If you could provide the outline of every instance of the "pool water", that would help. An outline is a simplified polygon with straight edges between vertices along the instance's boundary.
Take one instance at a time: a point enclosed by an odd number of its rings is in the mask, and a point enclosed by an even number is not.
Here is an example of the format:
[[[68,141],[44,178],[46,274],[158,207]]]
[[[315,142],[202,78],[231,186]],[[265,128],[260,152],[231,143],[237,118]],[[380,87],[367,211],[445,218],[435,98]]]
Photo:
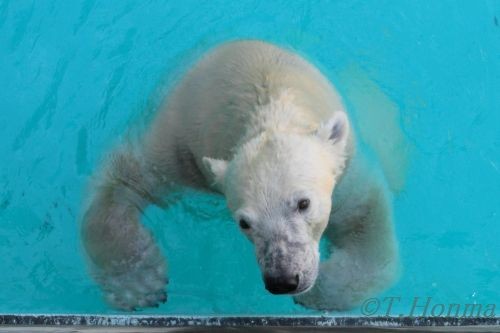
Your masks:
[[[393,315],[409,314],[416,296],[420,306],[426,297],[432,297],[432,304],[497,304],[500,311],[500,7],[499,1],[310,1],[49,1],[3,0],[0,9],[0,313],[117,313],[104,303],[100,290],[87,273],[79,236],[80,209],[91,174],[109,150],[152,114],[171,82],[198,56],[217,43],[240,38],[259,38],[294,49],[318,66],[340,90],[363,144],[379,159],[394,195],[395,218],[403,267],[398,283],[379,297],[402,297],[394,304]],[[231,220],[222,197],[187,191],[182,201],[167,210],[153,207],[147,210],[143,220],[154,233],[169,260],[169,301],[157,309],[147,309],[141,313],[174,314],[319,314],[295,304],[290,297],[273,296],[264,290],[252,247]],[[360,308],[342,314],[363,314]]]

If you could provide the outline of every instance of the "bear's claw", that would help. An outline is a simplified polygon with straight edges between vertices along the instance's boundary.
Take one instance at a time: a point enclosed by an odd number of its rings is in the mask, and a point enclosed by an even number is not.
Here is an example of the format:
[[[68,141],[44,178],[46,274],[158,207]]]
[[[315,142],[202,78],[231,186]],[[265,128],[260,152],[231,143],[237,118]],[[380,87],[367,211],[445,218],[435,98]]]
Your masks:
[[[103,288],[105,293],[105,297],[109,305],[122,310],[133,311],[141,308],[150,307],[158,307],[161,303],[165,303],[167,299],[166,286],[168,282],[166,275],[166,264],[157,247],[146,252],[141,259],[126,270],[119,273],[113,272],[97,272],[96,279]]]

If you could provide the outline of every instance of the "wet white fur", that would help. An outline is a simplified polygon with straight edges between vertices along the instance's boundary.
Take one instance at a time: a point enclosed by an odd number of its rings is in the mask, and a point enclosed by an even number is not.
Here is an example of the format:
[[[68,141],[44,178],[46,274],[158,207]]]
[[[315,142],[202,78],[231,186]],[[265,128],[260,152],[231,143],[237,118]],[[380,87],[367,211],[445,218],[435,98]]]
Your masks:
[[[95,275],[113,306],[124,309],[156,305],[164,299],[166,267],[162,256],[150,235],[139,222],[141,212],[148,204],[160,202],[178,184],[217,191],[224,194],[236,221],[243,217],[251,222],[251,229],[245,232],[255,245],[257,258],[262,270],[272,270],[281,265],[271,258],[276,252],[287,258],[284,269],[299,271],[305,292],[295,296],[296,301],[308,307],[319,309],[348,309],[389,285],[397,273],[397,253],[389,199],[382,175],[363,164],[362,157],[355,154],[353,135],[341,100],[331,85],[316,68],[295,54],[267,43],[256,41],[244,41],[225,44],[210,52],[190,70],[172,92],[156,116],[137,149],[125,148],[115,154],[99,177],[84,218],[83,239]],[[333,244],[330,258],[318,267],[318,243],[322,235],[328,237]],[[296,201],[303,197],[309,198],[312,204],[306,212],[296,212]]]

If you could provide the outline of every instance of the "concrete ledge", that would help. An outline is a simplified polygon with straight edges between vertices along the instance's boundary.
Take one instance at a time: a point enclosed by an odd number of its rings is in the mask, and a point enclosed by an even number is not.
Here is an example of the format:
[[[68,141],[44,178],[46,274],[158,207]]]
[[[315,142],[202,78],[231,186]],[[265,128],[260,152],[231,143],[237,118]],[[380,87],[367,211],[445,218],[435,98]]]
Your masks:
[[[340,317],[310,316],[306,317],[288,316],[283,317],[275,316],[262,317],[258,316],[251,316],[247,317],[235,316],[206,317],[202,316],[162,316],[132,315],[55,315],[8,314],[0,316],[0,332],[91,332],[210,332],[309,332],[313,331],[330,332],[391,332],[395,331],[416,332],[427,332],[431,331],[442,332],[500,332],[500,318],[461,318],[439,317]]]

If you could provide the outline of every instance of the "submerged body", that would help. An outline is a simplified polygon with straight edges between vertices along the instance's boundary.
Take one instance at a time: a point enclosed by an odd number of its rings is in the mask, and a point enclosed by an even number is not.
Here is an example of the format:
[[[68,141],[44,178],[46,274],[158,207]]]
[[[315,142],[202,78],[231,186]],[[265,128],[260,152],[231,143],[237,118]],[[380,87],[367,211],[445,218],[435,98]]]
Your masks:
[[[320,124],[328,120],[335,111],[345,112],[339,97],[331,85],[317,69],[303,59],[294,54],[269,44],[257,41],[227,43],[212,51],[193,67],[168,98],[167,104],[154,120],[152,128],[148,133],[146,142],[147,152],[154,155],[150,158],[155,162],[161,161],[165,164],[162,172],[169,173],[173,172],[171,165],[173,160],[179,166],[179,157],[170,154],[191,154],[194,160],[181,166],[176,177],[186,178],[188,182],[196,181],[198,186],[207,186],[206,182],[211,176],[203,166],[202,158],[206,156],[226,160],[230,159],[239,146],[258,134],[269,129],[301,133],[310,133],[317,129]],[[276,107],[268,107],[273,101]]]
[[[328,81],[316,68],[294,53],[260,41],[243,41],[225,44],[210,52],[190,70],[169,96],[167,102],[157,115],[139,147],[122,149],[109,163],[93,196],[84,221],[84,240],[96,277],[107,294],[108,301],[115,306],[127,309],[154,305],[165,299],[165,263],[152,238],[140,223],[140,213],[148,204],[161,202],[176,185],[186,185],[220,192],[225,196],[230,210],[243,231],[254,244],[266,287],[271,292],[277,294],[294,294],[297,302],[309,307],[319,309],[347,309],[388,285],[396,276],[397,252],[388,197],[383,178],[378,172],[363,164],[363,158],[355,154],[353,134],[340,98]],[[332,242],[332,253],[328,260],[319,265],[319,240],[324,234]]]

